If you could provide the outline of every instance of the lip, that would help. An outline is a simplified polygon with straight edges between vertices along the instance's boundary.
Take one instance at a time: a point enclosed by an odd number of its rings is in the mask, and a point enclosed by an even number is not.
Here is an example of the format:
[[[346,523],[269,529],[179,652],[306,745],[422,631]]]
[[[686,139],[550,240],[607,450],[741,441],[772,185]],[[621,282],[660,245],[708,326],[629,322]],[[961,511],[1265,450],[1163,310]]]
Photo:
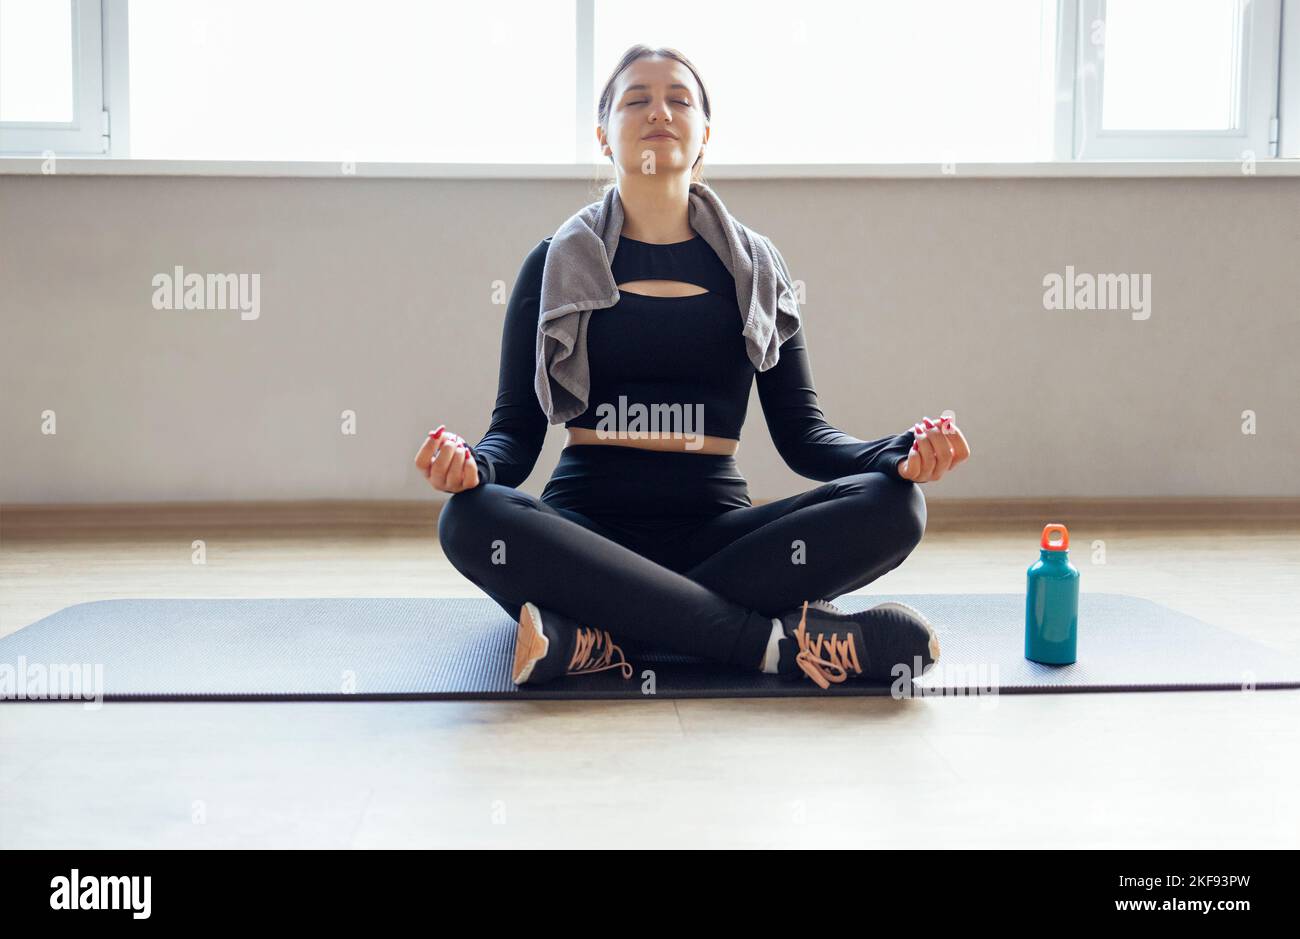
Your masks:
[[[646,140],[655,139],[678,139],[671,134],[663,133],[656,133],[642,138]]]

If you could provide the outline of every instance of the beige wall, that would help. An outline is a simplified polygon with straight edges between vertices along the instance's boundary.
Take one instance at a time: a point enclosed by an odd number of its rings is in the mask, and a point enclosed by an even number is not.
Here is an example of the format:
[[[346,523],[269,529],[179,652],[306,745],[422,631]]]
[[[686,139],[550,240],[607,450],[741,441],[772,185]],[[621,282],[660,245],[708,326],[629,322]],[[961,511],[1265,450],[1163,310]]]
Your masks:
[[[424,432],[442,421],[474,442],[486,430],[495,392],[503,306],[492,303],[493,281],[512,284],[525,252],[597,193],[582,181],[0,176],[1,433],[0,500],[6,503],[341,498],[435,498],[410,463]],[[929,180],[723,180],[713,184],[735,215],[774,240],[809,293],[804,313],[822,407],[833,424],[862,438],[902,431],[921,416],[952,407],[974,446],[971,463],[926,491],[932,498],[1017,496],[1292,496],[1300,494],[1300,429],[1295,362],[1300,348],[1300,178],[964,179],[959,176]],[[189,271],[261,273],[261,318],[243,322],[236,312],[154,310],[151,278],[178,265]],[[1123,311],[1046,311],[1041,280],[1069,265],[1081,272],[1150,273],[1152,316],[1139,322]],[[815,484],[791,473],[772,450],[755,392],[738,457],[756,499],[778,497]],[[526,490],[539,494],[564,438],[554,426]],[[356,437],[338,431],[345,408],[359,415]],[[1258,434],[1242,435],[1241,412],[1257,411]],[[41,435],[41,413],[57,412],[57,435]]]

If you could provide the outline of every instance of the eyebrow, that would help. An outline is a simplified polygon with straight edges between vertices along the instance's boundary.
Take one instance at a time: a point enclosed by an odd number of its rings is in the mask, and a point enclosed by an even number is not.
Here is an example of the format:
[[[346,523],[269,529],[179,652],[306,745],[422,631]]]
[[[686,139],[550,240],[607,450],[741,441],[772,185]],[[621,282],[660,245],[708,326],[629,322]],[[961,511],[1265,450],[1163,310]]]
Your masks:
[[[630,91],[637,90],[649,90],[649,86],[645,84],[633,84],[624,89],[624,94]],[[679,83],[675,83],[669,86],[670,89],[681,89],[691,93],[692,89],[687,85]]]

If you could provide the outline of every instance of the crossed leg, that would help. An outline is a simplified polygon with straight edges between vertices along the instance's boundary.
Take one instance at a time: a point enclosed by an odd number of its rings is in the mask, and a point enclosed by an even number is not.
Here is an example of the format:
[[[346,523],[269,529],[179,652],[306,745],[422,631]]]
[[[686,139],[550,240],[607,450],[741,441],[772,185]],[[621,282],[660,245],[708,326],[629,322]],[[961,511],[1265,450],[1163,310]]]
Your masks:
[[[450,496],[439,515],[438,530],[442,548],[453,566],[497,602],[514,619],[525,600],[558,612],[582,624],[608,629],[617,642],[631,648],[656,648],[756,669],[771,629],[771,619],[620,543],[615,534],[578,513],[553,507],[531,494],[491,483]]]
[[[672,568],[736,603],[774,617],[800,606],[805,599],[830,599],[864,586],[900,565],[919,543],[924,533],[927,515],[924,495],[917,484],[878,472],[846,476],[797,495],[758,506],[731,510],[713,518],[680,539]]]

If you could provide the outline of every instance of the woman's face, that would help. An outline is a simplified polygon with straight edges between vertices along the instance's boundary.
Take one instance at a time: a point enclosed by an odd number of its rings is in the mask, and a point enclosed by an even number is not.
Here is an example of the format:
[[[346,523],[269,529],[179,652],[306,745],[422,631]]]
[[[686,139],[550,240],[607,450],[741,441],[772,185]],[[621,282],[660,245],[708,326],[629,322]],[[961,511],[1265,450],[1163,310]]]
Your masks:
[[[622,174],[661,173],[683,173],[688,175],[710,133],[692,71],[673,58],[645,57],[632,62],[616,80],[608,120],[608,130],[597,127],[597,135],[607,155],[611,155]]]

